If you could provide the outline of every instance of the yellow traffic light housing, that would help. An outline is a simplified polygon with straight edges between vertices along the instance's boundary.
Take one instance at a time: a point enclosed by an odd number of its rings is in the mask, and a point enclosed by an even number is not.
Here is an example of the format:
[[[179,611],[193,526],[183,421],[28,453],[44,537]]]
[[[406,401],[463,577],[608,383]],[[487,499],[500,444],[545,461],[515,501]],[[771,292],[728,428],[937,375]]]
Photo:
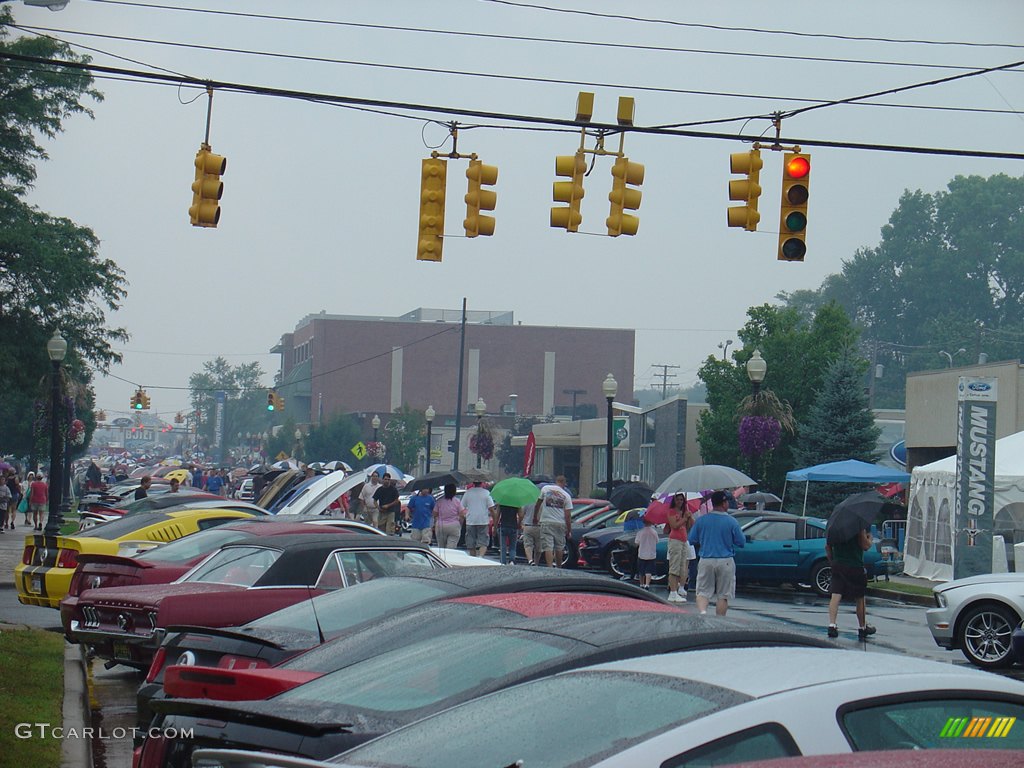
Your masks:
[[[203,143],[195,158],[195,180],[192,185],[193,197],[189,213],[192,226],[216,228],[220,217],[220,207],[219,202],[223,193],[223,184],[219,177],[226,171],[226,158],[212,153],[209,145]]]
[[[136,391],[132,396],[130,402],[130,406],[132,410],[141,410],[142,406],[140,394],[140,391]]]
[[[276,396],[274,390],[269,390],[267,394],[267,404],[266,409],[269,411],[275,411],[275,398]]]
[[[581,200],[585,195],[583,180],[587,165],[583,150],[579,150],[573,156],[556,156],[555,161],[555,176],[571,178],[570,182],[559,181],[553,182],[553,198],[555,202],[567,203],[567,206],[555,206],[551,208],[550,223],[552,227],[564,228],[569,232],[577,232],[582,220],[580,209]]]
[[[422,161],[419,225],[417,260],[440,262],[442,258],[444,219],[445,215],[446,161],[438,158],[429,158]]]
[[[274,400],[275,410],[280,411],[285,410],[285,401],[283,397],[279,395],[275,392],[274,396]]]
[[[759,149],[754,149],[747,152],[730,154],[730,172],[734,174],[744,174],[746,179],[729,180],[729,200],[745,202],[744,206],[732,206],[727,209],[728,227],[741,227],[748,231],[756,231],[760,218],[758,203],[762,190],[759,184],[759,173],[763,165]]]
[[[634,187],[643,184],[645,169],[642,164],[630,162],[626,157],[618,157],[612,168],[613,181],[612,190],[607,197],[611,203],[610,215],[606,221],[609,236],[616,237],[620,235],[636,235],[639,225],[639,218],[623,212],[627,210],[635,210],[639,208],[642,200],[642,192]]]
[[[150,410],[150,399],[143,389],[143,391],[141,391],[141,395],[142,409],[145,410]]]
[[[480,160],[471,159],[466,174],[469,181],[468,191],[464,199],[467,205],[467,213],[464,225],[466,236],[470,238],[480,235],[487,236],[493,235],[495,227],[495,220],[493,216],[482,215],[480,210],[493,211],[496,206],[496,191],[481,188],[493,185],[497,182],[498,170],[497,166],[485,165]]]
[[[809,195],[810,155],[802,153],[791,152],[784,155],[778,250],[777,260],[794,261],[803,261],[806,253],[806,244],[807,210]]]

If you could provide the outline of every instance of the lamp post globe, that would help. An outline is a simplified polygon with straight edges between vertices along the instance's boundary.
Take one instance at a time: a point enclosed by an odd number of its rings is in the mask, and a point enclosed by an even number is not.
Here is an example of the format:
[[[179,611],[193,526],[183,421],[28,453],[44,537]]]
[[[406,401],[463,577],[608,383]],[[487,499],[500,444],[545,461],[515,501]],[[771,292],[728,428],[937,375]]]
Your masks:
[[[474,409],[477,420],[477,439],[479,440],[481,425],[481,421],[486,412],[486,405],[482,397],[479,397],[474,406]],[[476,465],[478,469],[481,468],[481,455],[478,449]]]
[[[425,412],[426,428],[426,449],[425,474],[430,471],[431,461],[431,455],[432,437],[431,433],[433,420],[436,416],[436,412],[432,405],[429,404]]]
[[[51,362],[51,390],[50,461],[48,487],[48,513],[44,531],[45,536],[58,536],[63,522],[60,513],[60,504],[63,492],[61,449],[66,447],[61,443],[59,413],[61,406],[60,368],[67,351],[67,341],[60,335],[59,330],[55,330],[53,335],[48,341],[46,346],[47,354]]]
[[[607,458],[606,471],[606,498],[610,497],[612,490],[613,475],[614,471],[613,454],[613,402],[617,394],[617,382],[610,372],[602,384],[602,390],[607,402],[607,424],[606,447]]]
[[[373,430],[373,441],[377,443],[378,435],[378,431],[381,425],[381,421],[379,415],[375,415],[371,421],[371,425]]]
[[[763,359],[759,350],[755,349],[751,357],[746,364],[746,369],[747,375],[752,384],[753,389],[753,393],[755,397],[759,394],[761,387],[766,375],[767,367],[767,362]]]

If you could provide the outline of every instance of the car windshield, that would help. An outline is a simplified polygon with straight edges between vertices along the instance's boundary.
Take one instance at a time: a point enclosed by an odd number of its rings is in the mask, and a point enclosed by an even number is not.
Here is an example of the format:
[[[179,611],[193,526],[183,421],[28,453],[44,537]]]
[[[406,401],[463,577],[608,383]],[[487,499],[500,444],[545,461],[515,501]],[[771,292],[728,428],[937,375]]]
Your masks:
[[[198,532],[139,554],[134,558],[154,561],[176,563],[182,563],[197,557],[214,551],[226,544],[245,538],[248,534],[242,531],[219,528],[213,528]]]
[[[429,584],[400,580],[381,579],[360,584],[353,588],[339,590],[280,610],[252,622],[247,626],[258,628],[280,628],[316,632],[318,625],[325,635],[333,635],[362,623],[419,603],[446,596],[448,592],[444,588]]]
[[[256,583],[282,554],[280,550],[253,546],[235,546],[228,547],[213,555],[193,571],[187,578],[189,582],[229,584],[246,587],[251,586]]]
[[[480,755],[486,755],[488,765],[554,766],[587,765],[617,753],[664,730],[746,700],[744,696],[733,691],[662,676],[630,673],[582,672],[546,678],[495,693],[425,719],[343,754],[346,765],[422,768],[481,765]],[[601,717],[582,717],[572,702],[600,702]],[[437,734],[453,734],[451,738],[437,738]]]
[[[490,681],[499,680],[513,673],[522,673],[531,667],[568,655],[577,643],[553,636],[545,636],[530,632],[505,630],[488,632],[476,631],[439,636],[374,657],[326,675],[275,697],[274,701],[297,702],[322,702],[384,713],[395,713],[423,708],[470,691]]]
[[[169,519],[164,512],[156,512],[152,514],[139,514],[100,524],[88,529],[87,536],[91,538],[97,538],[111,541],[122,538],[126,538],[143,528],[160,523],[165,522]]]

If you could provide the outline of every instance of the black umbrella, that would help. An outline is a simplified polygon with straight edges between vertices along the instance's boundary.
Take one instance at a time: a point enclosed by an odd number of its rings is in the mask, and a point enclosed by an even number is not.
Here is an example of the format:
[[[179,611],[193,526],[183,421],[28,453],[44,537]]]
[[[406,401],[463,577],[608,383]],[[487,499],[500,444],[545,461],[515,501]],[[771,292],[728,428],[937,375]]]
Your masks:
[[[534,474],[527,477],[528,480],[538,485],[554,483],[554,478],[549,475],[543,474]]]
[[[638,507],[647,507],[650,503],[654,492],[647,484],[633,482],[621,485],[615,488],[610,495],[609,502],[619,510],[624,511]]]
[[[403,490],[408,492],[413,491],[417,491],[424,488],[441,488],[447,484],[462,485],[473,481],[462,472],[457,470],[439,471],[428,473],[416,478],[405,485]]]
[[[881,512],[887,513],[900,508],[900,506],[883,497],[875,491],[869,491],[847,497],[835,507],[826,525],[826,539],[831,545],[848,542],[857,536],[861,530],[869,530]]]

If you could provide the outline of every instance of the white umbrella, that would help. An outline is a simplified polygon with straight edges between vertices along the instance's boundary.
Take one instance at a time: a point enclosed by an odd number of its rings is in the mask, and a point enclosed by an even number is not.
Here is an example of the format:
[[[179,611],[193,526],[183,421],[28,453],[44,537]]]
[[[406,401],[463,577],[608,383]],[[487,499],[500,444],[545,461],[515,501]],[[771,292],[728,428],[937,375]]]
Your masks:
[[[330,471],[337,471],[352,472],[353,468],[344,461],[336,460],[323,464],[322,469]]]
[[[742,472],[730,467],[719,465],[700,465],[680,470],[669,476],[656,490],[655,494],[674,493],[679,491],[694,492],[705,490],[731,489],[741,486],[757,485],[757,482]]]

